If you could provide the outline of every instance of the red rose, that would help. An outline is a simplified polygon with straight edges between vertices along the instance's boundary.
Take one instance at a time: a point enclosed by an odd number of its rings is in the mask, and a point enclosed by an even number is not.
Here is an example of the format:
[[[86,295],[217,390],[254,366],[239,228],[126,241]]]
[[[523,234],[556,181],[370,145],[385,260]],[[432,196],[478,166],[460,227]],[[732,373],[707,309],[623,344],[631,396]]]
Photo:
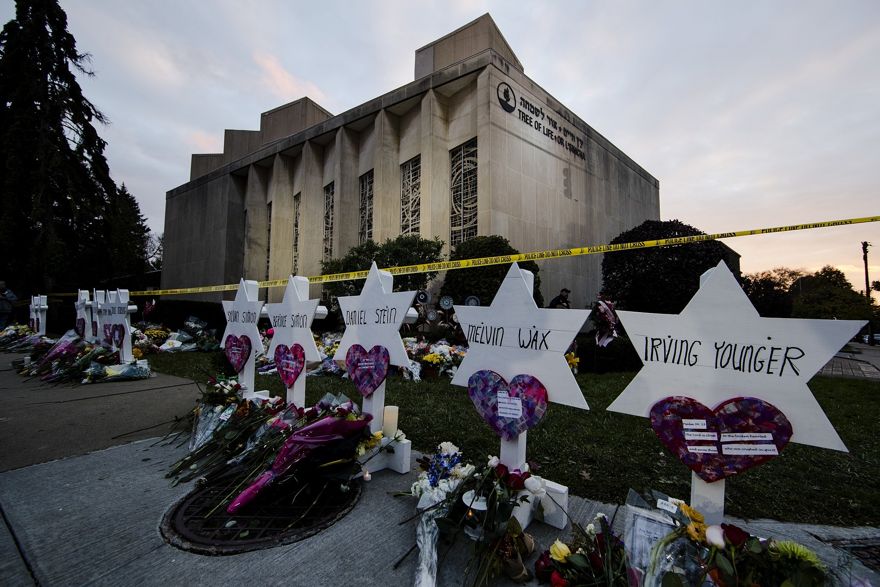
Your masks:
[[[549,550],[547,550],[535,561],[535,575],[540,583],[544,583],[550,581],[553,570],[553,565],[550,556]]]
[[[551,574],[550,581],[552,587],[569,587],[570,585],[569,581],[564,578],[559,572],[554,570]]]
[[[507,478],[506,482],[509,487],[514,490],[519,490],[524,489],[524,482],[531,474],[527,472],[525,473],[518,472],[520,471],[516,471],[509,474]]]
[[[508,468],[506,465],[499,463],[495,468],[496,475],[501,479],[503,479],[508,473]]]
[[[736,548],[742,547],[750,536],[749,533],[736,526],[728,524],[721,524],[724,532],[724,537],[730,544]]]

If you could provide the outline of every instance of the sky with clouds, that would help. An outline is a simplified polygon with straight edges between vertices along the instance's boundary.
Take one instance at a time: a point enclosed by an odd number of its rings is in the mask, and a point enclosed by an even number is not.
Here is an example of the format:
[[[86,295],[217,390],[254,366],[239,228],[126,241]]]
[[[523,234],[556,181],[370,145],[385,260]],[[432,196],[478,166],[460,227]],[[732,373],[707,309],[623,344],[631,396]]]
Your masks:
[[[114,179],[130,187],[154,231],[163,229],[165,192],[189,180],[190,153],[222,152],[223,128],[258,129],[260,113],[305,95],[337,114],[412,81],[415,50],[489,11],[529,76],[659,179],[662,219],[678,219],[711,233],[880,214],[880,1],[606,1],[539,2],[449,1],[310,1],[84,0],[61,2],[80,51],[90,52],[96,76],[82,81],[86,95],[111,119],[111,125],[101,130]],[[860,241],[873,241],[871,279],[880,279],[880,223],[811,231],[727,240],[742,256],[742,270],[750,272],[784,266],[815,270],[829,263],[843,270],[857,289],[864,288]],[[15,16],[12,1],[0,4],[2,23]]]

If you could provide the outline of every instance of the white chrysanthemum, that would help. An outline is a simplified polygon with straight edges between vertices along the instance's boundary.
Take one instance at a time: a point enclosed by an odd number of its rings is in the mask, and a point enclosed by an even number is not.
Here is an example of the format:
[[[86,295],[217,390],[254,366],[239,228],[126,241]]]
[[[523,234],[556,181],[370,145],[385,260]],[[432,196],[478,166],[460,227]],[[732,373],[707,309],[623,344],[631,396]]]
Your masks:
[[[453,455],[459,453],[459,447],[450,442],[446,441],[439,444],[439,452],[444,455]]]

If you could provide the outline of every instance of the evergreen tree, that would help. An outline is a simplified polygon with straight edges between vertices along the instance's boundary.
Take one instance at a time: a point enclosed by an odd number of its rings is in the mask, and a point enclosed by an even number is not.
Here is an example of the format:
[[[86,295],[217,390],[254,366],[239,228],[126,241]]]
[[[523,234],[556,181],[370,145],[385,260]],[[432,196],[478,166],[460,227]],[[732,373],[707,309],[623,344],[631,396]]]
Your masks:
[[[135,199],[123,183],[111,198],[107,216],[106,237],[110,274],[115,277],[140,274],[149,269],[148,259],[149,231],[144,218]]]
[[[0,34],[0,237],[0,274],[23,292],[49,291],[95,285],[118,269],[134,268],[135,260],[117,258],[115,254],[136,255],[121,245],[115,227],[125,224],[136,242],[141,237],[143,221],[136,203],[127,190],[121,193],[111,178],[104,154],[105,142],[98,134],[93,123],[107,123],[104,115],[83,95],[75,73],[91,76],[88,54],[78,53],[74,37],[67,30],[67,16],[55,0],[17,0],[15,18],[7,23]],[[142,243],[130,247],[143,249]]]

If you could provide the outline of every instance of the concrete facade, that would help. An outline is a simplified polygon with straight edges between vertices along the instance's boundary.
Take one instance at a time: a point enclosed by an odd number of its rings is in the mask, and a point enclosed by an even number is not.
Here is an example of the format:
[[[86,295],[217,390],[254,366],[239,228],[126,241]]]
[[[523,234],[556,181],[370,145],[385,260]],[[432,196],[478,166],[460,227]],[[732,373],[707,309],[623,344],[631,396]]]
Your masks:
[[[289,274],[318,275],[323,256],[339,257],[363,240],[368,229],[376,242],[410,231],[449,243],[474,235],[502,234],[521,252],[605,243],[623,231],[650,219],[659,219],[659,181],[526,76],[522,66],[488,14],[415,52],[416,81],[334,117],[306,97],[261,115],[260,131],[226,130],[223,154],[193,154],[190,182],[167,192],[163,287],[184,287],[236,282],[240,279],[283,279]],[[588,256],[541,263],[542,288],[547,299],[569,286],[576,307],[592,302],[601,284],[600,256]],[[280,299],[282,289],[272,289],[268,299]],[[219,300],[217,293],[190,299]]]

